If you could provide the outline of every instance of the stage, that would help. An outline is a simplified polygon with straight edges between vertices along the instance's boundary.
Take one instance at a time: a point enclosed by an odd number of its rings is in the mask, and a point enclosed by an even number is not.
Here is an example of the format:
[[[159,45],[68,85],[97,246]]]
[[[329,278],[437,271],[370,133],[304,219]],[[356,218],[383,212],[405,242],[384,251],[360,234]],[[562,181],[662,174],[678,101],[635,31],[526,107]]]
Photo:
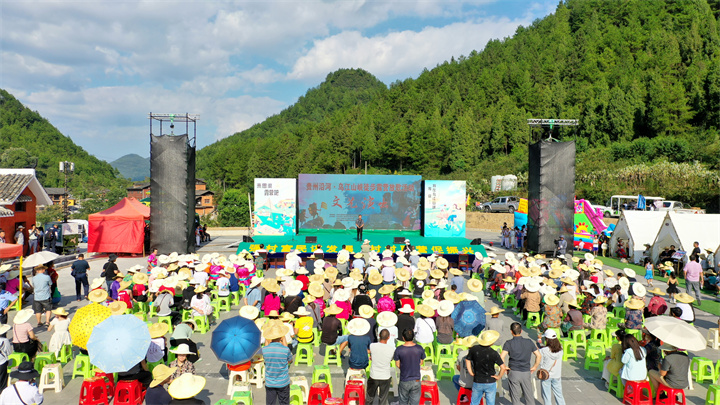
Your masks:
[[[300,234],[283,236],[253,236],[254,242],[240,243],[237,251],[247,250],[251,252],[260,249],[260,244],[265,244],[265,249],[278,255],[297,249],[307,256],[314,245],[319,245],[324,252],[326,257],[334,257],[344,244],[349,252],[360,252],[362,243],[355,240],[356,234],[355,229],[347,230],[321,229],[323,230],[302,230]],[[395,236],[409,239],[412,246],[419,251],[421,255],[428,255],[434,252],[445,255],[473,254],[479,250],[485,257],[486,251],[482,245],[471,245],[471,239],[459,237],[422,237],[419,231],[370,230],[363,232],[363,239],[369,239],[373,250],[381,253],[388,244],[393,251],[402,249],[405,243],[393,244]],[[305,243],[307,236],[317,236],[317,243]]]

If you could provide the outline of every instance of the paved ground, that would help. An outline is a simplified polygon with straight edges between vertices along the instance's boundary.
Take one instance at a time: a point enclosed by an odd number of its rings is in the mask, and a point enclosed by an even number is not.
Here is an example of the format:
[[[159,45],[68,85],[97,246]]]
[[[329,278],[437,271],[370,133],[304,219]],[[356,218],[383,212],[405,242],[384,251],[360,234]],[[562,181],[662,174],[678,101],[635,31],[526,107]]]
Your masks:
[[[610,404],[621,402],[606,392],[598,371],[584,371],[581,358],[564,363],[562,368],[563,388],[566,404]],[[208,404],[213,404],[226,396],[227,382],[227,371],[217,360],[209,348],[211,334],[202,335],[196,334],[194,338],[198,345],[202,359],[196,365],[197,373],[207,378],[206,388],[200,396]],[[60,393],[46,391],[45,404],[77,404],[79,395],[81,382],[80,378],[70,380],[72,363],[64,366],[65,389]],[[69,274],[69,269],[60,269],[59,289],[64,297],[61,303],[71,314],[88,301],[78,302],[74,301],[74,283]],[[237,240],[238,236],[221,236],[202,248],[201,253],[217,251],[226,255],[235,251],[227,245]],[[439,383],[441,404],[456,404],[457,392],[450,381],[441,381]],[[347,369],[347,360],[343,360],[343,368],[331,367],[335,396],[341,396],[344,378],[344,373]],[[717,327],[717,317],[698,311],[695,324],[704,335],[709,327]],[[708,384],[703,385],[695,384],[695,390],[686,392],[688,404],[703,404]],[[145,264],[145,258],[120,258],[117,263],[122,271],[136,264]],[[494,241],[497,247],[499,239],[497,234],[477,231],[468,231],[468,237],[482,237],[484,241]],[[90,278],[99,277],[105,258],[91,260]],[[310,379],[311,369],[306,366],[290,367],[291,376],[304,376]],[[693,354],[706,357],[716,361],[720,358],[720,351],[709,349]],[[254,404],[265,404],[265,390],[254,389]],[[503,313],[501,317],[507,326],[516,319],[511,313]],[[36,331],[42,341],[48,341],[51,335],[43,328]],[[221,320],[237,315],[237,307],[233,307],[233,311],[221,314]],[[511,404],[507,398],[500,398],[498,404]],[[316,364],[322,358],[316,348]],[[502,342],[510,337],[507,331],[501,338]],[[538,403],[542,403],[538,381]],[[497,303],[486,302],[486,309]],[[532,331],[528,337],[536,339],[536,334]],[[501,249],[497,249],[498,255],[505,252]],[[579,357],[585,354],[581,348]],[[9,317],[15,316],[13,311]],[[323,345],[319,349],[324,350]]]

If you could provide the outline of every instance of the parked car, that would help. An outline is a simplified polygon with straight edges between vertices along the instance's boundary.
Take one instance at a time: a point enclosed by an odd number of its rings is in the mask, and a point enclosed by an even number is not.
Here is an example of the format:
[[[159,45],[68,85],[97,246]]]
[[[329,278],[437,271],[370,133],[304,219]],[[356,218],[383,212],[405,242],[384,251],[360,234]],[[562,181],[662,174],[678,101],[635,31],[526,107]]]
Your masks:
[[[670,211],[678,213],[705,214],[705,210],[691,207],[688,205],[678,201],[664,200],[657,204],[658,208],[657,207],[658,211]]]
[[[520,198],[516,196],[505,196],[503,197],[498,197],[493,200],[494,201],[483,203],[482,206],[483,211],[488,212],[513,212],[517,210],[520,202]]]

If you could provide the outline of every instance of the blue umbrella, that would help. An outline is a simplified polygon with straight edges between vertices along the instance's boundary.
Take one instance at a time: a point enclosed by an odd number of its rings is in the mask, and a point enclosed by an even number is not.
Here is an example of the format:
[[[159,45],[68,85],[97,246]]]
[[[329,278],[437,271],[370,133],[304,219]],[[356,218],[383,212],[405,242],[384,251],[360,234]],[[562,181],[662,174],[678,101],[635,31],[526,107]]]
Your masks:
[[[107,373],[126,372],[145,358],[151,342],[150,334],[147,325],[141,320],[133,315],[115,315],[106,319],[94,327],[87,344],[91,364]]]
[[[454,329],[460,337],[466,337],[472,335],[478,336],[485,326],[485,318],[486,310],[476,301],[462,301],[456,305],[451,317],[454,321]]]
[[[260,350],[261,335],[260,331],[253,321],[239,316],[223,320],[215,329],[212,333],[211,344],[211,348],[218,359],[231,365],[235,365],[248,362]]]

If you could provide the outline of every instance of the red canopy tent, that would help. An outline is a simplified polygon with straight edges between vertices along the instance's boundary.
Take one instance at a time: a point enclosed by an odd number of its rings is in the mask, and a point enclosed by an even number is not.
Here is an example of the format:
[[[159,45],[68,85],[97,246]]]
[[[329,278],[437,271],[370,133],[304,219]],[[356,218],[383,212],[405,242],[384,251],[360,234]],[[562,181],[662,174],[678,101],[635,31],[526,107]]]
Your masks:
[[[11,258],[18,257],[22,256],[22,246],[17,244],[0,243],[0,259],[7,258]]]
[[[144,231],[145,222],[150,216],[150,208],[133,198],[125,198],[113,207],[89,216],[88,252],[123,253],[143,253]]]

